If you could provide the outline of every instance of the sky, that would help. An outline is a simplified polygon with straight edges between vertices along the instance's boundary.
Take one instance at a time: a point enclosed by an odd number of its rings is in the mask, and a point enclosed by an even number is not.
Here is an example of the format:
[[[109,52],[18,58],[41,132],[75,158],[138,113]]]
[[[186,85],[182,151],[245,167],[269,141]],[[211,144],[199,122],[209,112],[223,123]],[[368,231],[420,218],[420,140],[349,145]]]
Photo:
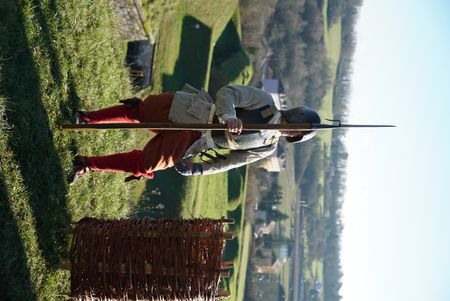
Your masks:
[[[342,215],[344,225],[341,256],[343,273],[343,286],[340,292],[344,301],[397,301],[450,300],[450,0],[364,0],[356,28],[357,42],[353,65],[352,90],[348,123],[366,123],[395,124],[398,128],[380,129],[353,129],[347,132],[346,143],[348,153],[346,190]]]

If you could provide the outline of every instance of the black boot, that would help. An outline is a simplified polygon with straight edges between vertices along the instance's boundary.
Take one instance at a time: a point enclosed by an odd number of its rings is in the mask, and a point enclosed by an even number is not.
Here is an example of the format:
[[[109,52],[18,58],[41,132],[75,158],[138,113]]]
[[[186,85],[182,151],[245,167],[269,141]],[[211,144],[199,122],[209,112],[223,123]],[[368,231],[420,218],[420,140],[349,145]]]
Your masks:
[[[73,161],[73,167],[67,179],[68,183],[71,185],[75,183],[79,177],[85,174],[90,170],[88,166],[87,165],[86,158],[83,156],[76,156]]]
[[[121,100],[119,102],[124,105],[128,108],[138,108],[141,101],[140,98],[136,97],[132,97],[127,99]]]
[[[85,111],[76,111],[72,116],[71,120],[72,124],[87,124],[87,116]]]

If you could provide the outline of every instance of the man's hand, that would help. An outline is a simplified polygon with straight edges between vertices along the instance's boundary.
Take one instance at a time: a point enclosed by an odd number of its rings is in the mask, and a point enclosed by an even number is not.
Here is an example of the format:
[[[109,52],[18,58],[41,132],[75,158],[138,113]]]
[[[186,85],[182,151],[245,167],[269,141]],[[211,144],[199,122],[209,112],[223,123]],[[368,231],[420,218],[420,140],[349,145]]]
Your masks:
[[[177,172],[184,176],[193,176],[202,175],[203,173],[203,168],[201,164],[202,163],[193,163],[187,160],[180,160],[182,161],[178,161],[175,165],[175,168]]]
[[[237,118],[231,118],[227,120],[226,121],[226,122],[228,129],[229,132],[235,134],[240,135],[240,134],[242,131],[243,125],[241,120]]]

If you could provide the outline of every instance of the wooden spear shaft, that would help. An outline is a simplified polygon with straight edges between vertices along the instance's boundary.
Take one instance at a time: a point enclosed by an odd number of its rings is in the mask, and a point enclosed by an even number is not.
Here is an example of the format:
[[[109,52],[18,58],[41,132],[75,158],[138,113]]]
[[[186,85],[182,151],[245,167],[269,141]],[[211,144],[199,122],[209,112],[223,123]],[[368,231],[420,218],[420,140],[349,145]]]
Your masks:
[[[107,123],[103,124],[66,124],[62,125],[62,130],[67,131],[103,130],[114,129],[132,129],[177,130],[227,130],[227,126],[224,124],[212,124],[194,123],[190,124],[172,123]],[[336,125],[305,123],[285,123],[283,124],[244,124],[242,129],[248,131],[267,130],[290,131],[300,131],[323,130],[339,128],[360,127],[394,127],[391,125],[357,125],[343,124],[338,126]]]
[[[189,124],[173,123],[106,123],[104,124],[68,124],[62,125],[62,130],[66,131],[71,130],[92,130],[123,129],[143,129],[166,130],[227,130],[227,125],[223,124],[207,124],[193,123]],[[282,131],[303,130],[311,130],[312,126],[313,125],[304,123],[304,124],[243,124],[243,130],[278,130]]]

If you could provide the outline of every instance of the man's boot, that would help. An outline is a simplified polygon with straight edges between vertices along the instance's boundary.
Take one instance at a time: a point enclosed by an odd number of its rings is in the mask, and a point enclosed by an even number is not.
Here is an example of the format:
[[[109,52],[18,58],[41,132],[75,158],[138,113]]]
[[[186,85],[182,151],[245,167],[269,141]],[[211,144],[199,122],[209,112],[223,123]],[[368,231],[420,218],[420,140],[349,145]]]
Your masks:
[[[76,156],[73,161],[73,166],[72,170],[69,175],[67,180],[70,185],[71,185],[76,182],[79,177],[85,174],[90,170],[88,166],[87,165],[86,158],[83,156]]]
[[[72,116],[71,120],[72,124],[87,124],[88,122],[88,120],[87,115],[85,111],[76,111]]]

